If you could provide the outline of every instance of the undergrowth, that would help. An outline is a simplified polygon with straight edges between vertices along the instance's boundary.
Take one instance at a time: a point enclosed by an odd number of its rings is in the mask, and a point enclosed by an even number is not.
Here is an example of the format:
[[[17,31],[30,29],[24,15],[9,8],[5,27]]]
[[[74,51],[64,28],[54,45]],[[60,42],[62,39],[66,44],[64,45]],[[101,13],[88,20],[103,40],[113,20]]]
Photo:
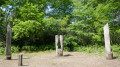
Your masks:
[[[89,53],[101,56],[105,55],[105,47],[104,46],[96,45],[89,45],[85,46],[77,46],[73,47],[73,51],[81,52],[88,53]],[[23,46],[21,50],[25,52],[36,52],[43,51],[52,50],[50,51],[55,50],[55,45],[53,44],[49,45],[45,45],[39,46]],[[111,48],[114,54],[114,55],[119,56],[120,56],[120,46],[119,48],[120,45],[112,45]],[[17,46],[12,46],[11,48],[11,52],[14,53],[18,53],[19,51],[19,47]],[[4,48],[6,47],[0,47],[0,55],[6,54],[5,53],[6,49]],[[68,47],[64,47],[64,51],[69,51],[69,48]]]

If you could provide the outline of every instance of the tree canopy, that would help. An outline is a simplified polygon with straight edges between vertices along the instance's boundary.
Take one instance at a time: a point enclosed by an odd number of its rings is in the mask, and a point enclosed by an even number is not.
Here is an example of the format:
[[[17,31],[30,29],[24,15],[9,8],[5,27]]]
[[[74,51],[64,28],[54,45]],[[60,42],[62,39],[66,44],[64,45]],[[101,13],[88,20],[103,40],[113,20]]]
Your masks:
[[[12,29],[13,36],[13,40],[12,42],[17,45],[18,43],[24,45],[38,45],[49,44],[54,43],[54,38],[56,34],[63,34],[64,36],[64,45],[72,50],[71,46],[90,45],[88,44],[96,45],[94,44],[102,45],[104,44],[103,27],[106,23],[109,23],[110,28],[111,42],[113,44],[118,44],[120,43],[119,38],[120,40],[120,18],[119,20],[120,14],[120,1],[118,0],[0,0],[0,40],[5,40],[6,28],[7,24],[11,25]]]

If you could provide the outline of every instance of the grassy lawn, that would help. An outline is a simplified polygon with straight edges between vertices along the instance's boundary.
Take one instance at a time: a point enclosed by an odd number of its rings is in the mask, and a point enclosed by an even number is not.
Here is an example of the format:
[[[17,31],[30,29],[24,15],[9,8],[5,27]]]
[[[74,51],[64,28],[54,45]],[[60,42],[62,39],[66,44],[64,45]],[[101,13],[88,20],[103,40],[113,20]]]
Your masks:
[[[24,54],[24,56],[29,57],[37,56],[41,54],[48,54],[56,51],[54,50],[47,50],[45,51],[32,52],[25,52],[27,51],[20,52]],[[19,53],[12,53],[12,57],[18,57]],[[3,58],[5,58],[5,54],[0,54],[0,59]]]

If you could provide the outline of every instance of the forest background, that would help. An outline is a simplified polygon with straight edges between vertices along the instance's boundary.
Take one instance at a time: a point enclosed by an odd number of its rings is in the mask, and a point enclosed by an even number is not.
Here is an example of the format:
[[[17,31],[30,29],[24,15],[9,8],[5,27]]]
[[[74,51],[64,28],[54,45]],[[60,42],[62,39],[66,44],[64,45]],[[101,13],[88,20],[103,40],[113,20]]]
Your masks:
[[[104,48],[104,39],[103,28],[106,23],[109,23],[110,32],[110,36],[112,51],[118,53],[116,54],[120,54],[120,6],[120,1],[118,0],[0,0],[0,54],[4,54],[5,52],[5,46],[7,26],[9,24],[12,28],[12,52],[27,51],[34,51],[55,50],[55,35],[64,35],[64,50],[69,51],[83,51],[91,53],[96,51],[101,53],[102,51],[104,54],[105,49]]]

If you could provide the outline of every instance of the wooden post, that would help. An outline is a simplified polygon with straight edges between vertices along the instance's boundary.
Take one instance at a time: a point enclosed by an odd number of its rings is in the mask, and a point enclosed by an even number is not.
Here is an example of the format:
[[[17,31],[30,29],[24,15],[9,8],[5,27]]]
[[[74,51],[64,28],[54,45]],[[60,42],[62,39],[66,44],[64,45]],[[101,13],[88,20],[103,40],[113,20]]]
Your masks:
[[[21,52],[19,55],[18,62],[18,66],[22,66],[23,65],[22,60],[23,54]]]
[[[6,60],[10,60],[11,58],[11,42],[12,34],[12,30],[10,26],[8,24],[7,29],[6,42]]]
[[[108,22],[104,27],[104,34],[105,46],[106,55],[106,59],[110,59],[108,60],[113,59],[113,53],[110,48],[110,40],[109,29]]]

